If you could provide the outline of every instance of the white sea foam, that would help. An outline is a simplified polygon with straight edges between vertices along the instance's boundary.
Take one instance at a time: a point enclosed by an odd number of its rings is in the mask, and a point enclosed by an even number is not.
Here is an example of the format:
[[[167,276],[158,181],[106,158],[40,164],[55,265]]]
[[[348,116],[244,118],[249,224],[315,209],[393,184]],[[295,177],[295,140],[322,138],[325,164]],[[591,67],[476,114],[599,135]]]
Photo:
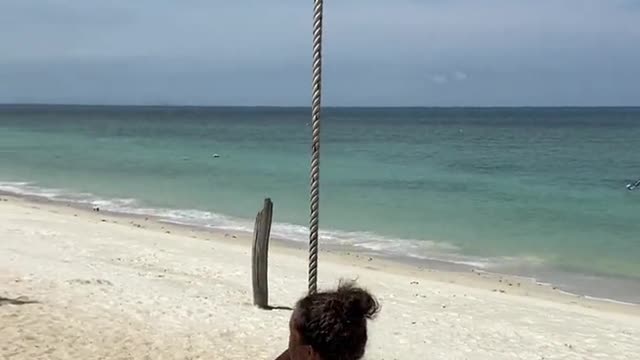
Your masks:
[[[640,306],[640,304],[629,302],[621,301],[613,299],[600,297],[584,296],[587,299],[612,303],[615,304],[625,305],[630,306]]]
[[[194,209],[175,209],[146,207],[136,199],[128,198],[120,198],[106,199],[90,193],[75,193],[59,189],[45,188],[39,187],[32,183],[22,182],[0,182],[0,191],[22,195],[42,197],[52,200],[97,206],[102,210],[137,215],[158,217],[162,221],[185,225],[198,226],[221,230],[253,232],[253,225],[252,221]],[[395,239],[368,232],[326,230],[320,232],[320,239],[328,245],[356,247],[364,252],[404,257],[428,261],[440,261],[466,265],[481,268],[486,268],[494,262],[490,259],[478,258],[460,255],[458,248],[451,244],[441,242],[412,239]],[[272,227],[272,237],[280,239],[297,242],[308,242],[308,229],[303,226],[285,223],[274,223]]]
[[[8,193],[12,193],[20,195],[29,195],[42,197],[47,198],[53,198],[61,194],[63,191],[56,189],[52,189],[40,188],[35,186],[31,183],[27,182],[0,182],[0,190]]]

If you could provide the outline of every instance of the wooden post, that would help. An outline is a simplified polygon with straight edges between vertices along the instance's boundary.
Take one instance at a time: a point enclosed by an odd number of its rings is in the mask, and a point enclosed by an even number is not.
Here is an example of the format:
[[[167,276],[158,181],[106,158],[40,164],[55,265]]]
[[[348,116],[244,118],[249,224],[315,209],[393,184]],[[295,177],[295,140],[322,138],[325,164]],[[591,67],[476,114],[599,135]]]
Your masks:
[[[254,229],[254,235],[252,249],[252,273],[253,295],[254,305],[264,309],[268,309],[268,251],[270,234],[273,212],[273,202],[268,198],[264,200],[263,209],[257,214]]]

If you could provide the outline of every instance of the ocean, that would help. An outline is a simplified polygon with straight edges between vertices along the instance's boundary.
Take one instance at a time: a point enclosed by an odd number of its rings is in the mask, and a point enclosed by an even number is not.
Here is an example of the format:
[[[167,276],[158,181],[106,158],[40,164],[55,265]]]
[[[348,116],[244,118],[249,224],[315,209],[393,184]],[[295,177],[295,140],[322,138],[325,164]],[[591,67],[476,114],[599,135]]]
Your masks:
[[[584,294],[640,303],[640,191],[628,191],[625,186],[640,177],[640,108],[328,108],[323,110],[321,176],[321,246],[346,247],[421,263],[440,262],[535,277]],[[305,108],[164,107],[5,105],[0,106],[0,191],[45,197],[55,200],[92,204],[111,211],[156,215],[177,223],[220,229],[252,231],[252,220],[267,196],[275,202],[273,235],[291,241],[306,242],[309,205],[310,110]]]

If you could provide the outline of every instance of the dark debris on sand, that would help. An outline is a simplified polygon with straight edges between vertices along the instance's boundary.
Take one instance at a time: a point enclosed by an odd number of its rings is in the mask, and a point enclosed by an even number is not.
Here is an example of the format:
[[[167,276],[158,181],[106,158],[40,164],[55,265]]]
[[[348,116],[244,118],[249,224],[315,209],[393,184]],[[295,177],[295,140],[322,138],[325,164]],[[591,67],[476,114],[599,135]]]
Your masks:
[[[7,305],[14,305],[18,306],[32,304],[37,304],[40,302],[31,300],[27,297],[25,296],[21,296],[16,298],[12,298],[0,297],[0,306]]]

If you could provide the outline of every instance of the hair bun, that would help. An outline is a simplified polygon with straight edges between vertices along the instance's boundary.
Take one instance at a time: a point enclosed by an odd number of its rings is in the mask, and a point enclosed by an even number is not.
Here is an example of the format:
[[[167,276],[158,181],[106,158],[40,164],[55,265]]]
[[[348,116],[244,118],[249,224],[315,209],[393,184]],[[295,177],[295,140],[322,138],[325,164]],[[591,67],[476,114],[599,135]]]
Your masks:
[[[346,283],[341,283],[338,289],[338,293],[344,302],[345,315],[349,318],[360,321],[374,318],[379,311],[380,307],[375,297],[365,290],[356,286],[353,282],[348,282]]]

